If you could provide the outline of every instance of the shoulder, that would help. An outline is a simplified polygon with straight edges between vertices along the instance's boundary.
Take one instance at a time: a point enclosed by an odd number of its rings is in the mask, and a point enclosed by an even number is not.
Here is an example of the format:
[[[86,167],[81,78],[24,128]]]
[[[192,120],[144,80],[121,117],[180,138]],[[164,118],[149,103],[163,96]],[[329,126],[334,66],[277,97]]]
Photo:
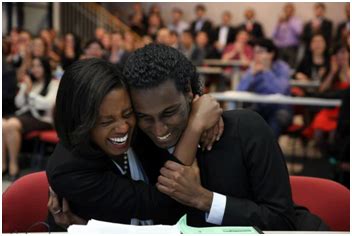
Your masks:
[[[244,137],[250,137],[254,136],[256,137],[264,135],[264,136],[269,135],[272,133],[269,127],[263,118],[257,113],[251,110],[245,109],[240,109],[234,110],[224,112],[223,115],[225,129],[231,129],[237,135]]]

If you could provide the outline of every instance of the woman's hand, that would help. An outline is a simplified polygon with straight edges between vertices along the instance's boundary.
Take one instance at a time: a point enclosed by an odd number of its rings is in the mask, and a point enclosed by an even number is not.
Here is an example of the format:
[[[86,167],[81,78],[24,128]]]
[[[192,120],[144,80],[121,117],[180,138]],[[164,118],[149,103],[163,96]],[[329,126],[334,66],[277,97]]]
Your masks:
[[[56,224],[66,229],[71,225],[74,224],[84,225],[88,222],[73,213],[71,211],[68,203],[66,199],[64,197],[62,204],[62,209],[59,203],[59,199],[55,192],[49,187],[50,194],[49,196],[49,200],[47,205],[49,210],[53,216]]]
[[[25,92],[27,95],[31,92],[32,88],[32,83],[33,85],[31,78],[30,80],[29,74],[28,76],[27,74],[23,76],[22,83],[24,83],[26,86],[26,90]]]
[[[223,121],[221,117],[223,110],[221,109],[219,104],[214,98],[207,94],[200,97],[196,95],[192,103],[192,109],[190,117],[189,122],[191,122],[191,126],[196,127],[202,133],[201,140],[203,144],[203,148],[211,148],[212,144],[221,137],[222,133],[223,133],[224,127]]]

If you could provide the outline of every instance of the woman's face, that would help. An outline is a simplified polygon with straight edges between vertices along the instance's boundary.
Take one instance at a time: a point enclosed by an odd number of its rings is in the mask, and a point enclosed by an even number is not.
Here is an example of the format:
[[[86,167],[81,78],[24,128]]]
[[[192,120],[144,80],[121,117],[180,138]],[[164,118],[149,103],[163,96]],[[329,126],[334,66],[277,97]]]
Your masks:
[[[38,57],[46,56],[45,55],[45,46],[44,41],[39,38],[37,38],[33,40],[32,48],[32,52],[33,56]]]
[[[44,69],[42,65],[40,60],[37,58],[35,58],[32,62],[31,72],[33,76],[34,76],[36,80],[43,80],[44,78]]]
[[[237,36],[236,38],[236,42],[242,43],[243,44],[247,44],[248,40],[249,40],[249,36],[247,32],[245,31],[240,31]]]
[[[96,144],[108,155],[112,157],[121,155],[127,151],[130,145],[135,124],[135,117],[130,100],[129,95],[125,89],[120,88],[113,90],[106,95],[101,104],[99,110],[99,114],[95,126],[91,132],[91,138],[95,144]]]
[[[336,54],[337,63],[341,66],[348,65],[349,61],[349,53],[347,49],[345,48],[341,48]]]
[[[74,44],[75,44],[74,40],[74,36],[71,34],[66,34],[65,37],[65,45],[68,47],[74,48]]]
[[[324,40],[323,36],[319,35],[317,35],[313,37],[310,45],[311,49],[311,50],[313,53],[322,54],[324,53],[326,46],[325,40]]]

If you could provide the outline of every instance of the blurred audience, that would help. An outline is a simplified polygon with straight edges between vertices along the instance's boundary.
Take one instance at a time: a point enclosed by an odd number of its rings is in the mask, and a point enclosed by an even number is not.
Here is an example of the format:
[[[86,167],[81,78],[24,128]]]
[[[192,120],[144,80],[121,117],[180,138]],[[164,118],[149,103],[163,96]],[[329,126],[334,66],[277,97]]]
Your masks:
[[[6,116],[2,118],[3,139],[2,150],[3,150],[2,163],[2,168],[3,174],[8,172],[11,180],[15,180],[19,177],[19,173],[18,154],[19,156],[22,141],[22,137],[32,131],[41,130],[52,129],[52,117],[58,86],[58,80],[52,80],[51,68],[49,62],[49,60],[43,57],[34,57],[28,74],[24,76],[19,84],[19,90],[15,98],[16,107],[20,109],[13,115]],[[9,159],[9,165],[7,165],[7,156]]]

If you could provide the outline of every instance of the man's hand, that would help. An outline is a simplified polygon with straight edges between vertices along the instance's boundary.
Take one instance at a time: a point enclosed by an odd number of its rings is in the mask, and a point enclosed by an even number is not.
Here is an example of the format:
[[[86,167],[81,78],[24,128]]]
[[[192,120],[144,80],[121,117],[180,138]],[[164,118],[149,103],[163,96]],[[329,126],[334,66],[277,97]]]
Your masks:
[[[83,219],[71,212],[69,205],[66,199],[63,198],[62,207],[62,209],[59,203],[59,199],[55,192],[49,187],[50,192],[48,204],[47,205],[49,210],[53,216],[56,224],[66,229],[71,225],[74,224],[84,225],[88,223]]]
[[[199,209],[203,211],[209,211],[212,203],[213,193],[202,187],[200,182],[199,169],[196,160],[192,166],[184,166],[172,161],[167,161],[160,171],[161,174],[158,178],[158,182],[156,185],[159,191],[170,196],[171,197],[182,204],[193,207]]]

